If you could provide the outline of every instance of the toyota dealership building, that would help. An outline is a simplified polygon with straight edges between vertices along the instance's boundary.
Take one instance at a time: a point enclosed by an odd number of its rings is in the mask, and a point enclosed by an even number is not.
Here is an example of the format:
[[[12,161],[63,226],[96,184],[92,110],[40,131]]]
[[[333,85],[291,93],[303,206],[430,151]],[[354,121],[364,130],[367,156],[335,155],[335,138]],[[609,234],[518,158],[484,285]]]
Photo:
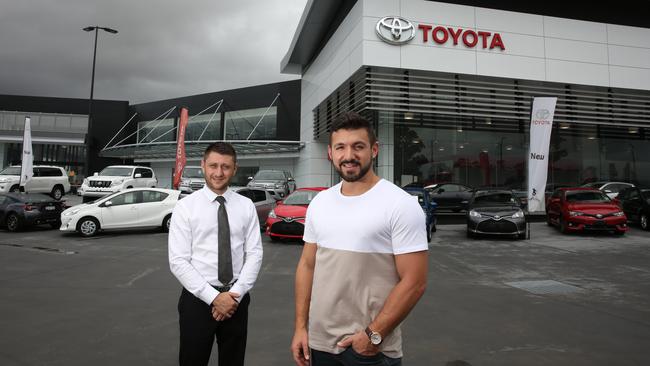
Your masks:
[[[301,74],[300,140],[306,143],[295,165],[294,175],[301,186],[330,185],[339,181],[326,155],[328,135],[333,120],[344,111],[357,111],[374,121],[380,143],[380,155],[375,163],[379,175],[400,185],[416,182],[427,183],[451,181],[474,186],[508,186],[516,189],[526,187],[528,142],[532,97],[558,97],[549,154],[548,183],[576,184],[598,180],[622,180],[650,185],[650,28],[626,24],[607,13],[585,9],[582,20],[572,19],[559,8],[515,11],[483,7],[419,0],[360,0],[356,1],[309,1],[281,67],[283,72]],[[584,13],[600,20],[584,19]]]
[[[635,11],[629,3],[596,5],[575,12],[551,2],[514,2],[506,6],[496,1],[465,1],[479,6],[461,5],[462,1],[442,2],[419,0],[309,0],[280,68],[285,73],[300,75],[302,79],[132,105],[125,101],[94,101],[93,127],[87,126],[87,100],[0,95],[0,165],[19,164],[24,116],[32,116],[35,163],[66,166],[78,180],[113,163],[135,163],[154,167],[161,187],[171,186],[176,148],[180,107],[188,107],[191,115],[186,135],[188,164],[199,164],[204,148],[213,141],[230,140],[239,151],[241,168],[236,183],[246,184],[246,177],[261,169],[291,170],[299,186],[330,186],[340,179],[327,158],[328,135],[333,121],[344,111],[357,111],[374,121],[380,143],[380,153],[374,165],[381,176],[400,185],[411,183],[457,182],[471,186],[505,186],[520,190],[526,187],[532,97],[557,97],[548,160],[548,183],[573,185],[598,180],[629,181],[650,186],[650,21],[644,11]],[[83,160],[89,150],[90,161]]]

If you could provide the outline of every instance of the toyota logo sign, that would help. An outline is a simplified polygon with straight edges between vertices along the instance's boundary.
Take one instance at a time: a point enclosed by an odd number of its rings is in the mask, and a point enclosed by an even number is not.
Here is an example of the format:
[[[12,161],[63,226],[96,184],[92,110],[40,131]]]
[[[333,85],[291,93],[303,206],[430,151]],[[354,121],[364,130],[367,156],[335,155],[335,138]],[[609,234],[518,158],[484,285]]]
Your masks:
[[[388,16],[379,20],[376,25],[376,32],[379,38],[390,44],[397,45],[404,44],[412,40],[415,36],[415,28],[409,20],[398,16]]]
[[[536,112],[536,116],[535,116],[537,119],[544,120],[548,119],[550,115],[550,111],[546,109],[540,109]]]

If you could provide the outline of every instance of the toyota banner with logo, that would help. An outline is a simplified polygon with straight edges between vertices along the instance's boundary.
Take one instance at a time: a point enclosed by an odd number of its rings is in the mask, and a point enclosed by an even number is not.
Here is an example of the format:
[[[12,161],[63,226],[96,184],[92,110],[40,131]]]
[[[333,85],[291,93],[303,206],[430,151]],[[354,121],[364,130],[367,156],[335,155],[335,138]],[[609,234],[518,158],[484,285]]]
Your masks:
[[[25,120],[23,142],[23,150],[21,164],[21,175],[19,185],[23,187],[32,179],[33,175],[33,159],[32,142],[30,121],[31,121],[30,117],[26,117]]]
[[[545,211],[545,190],[547,178],[549,148],[552,129],[552,124],[557,97],[535,97],[533,101],[530,130],[530,147],[528,159],[528,212],[535,212]]]
[[[189,115],[188,109],[183,107],[180,111],[180,116],[178,128],[178,133],[176,155],[176,159],[173,180],[173,189],[179,189],[184,168],[186,164],[185,139],[185,133],[189,118],[188,113]]]

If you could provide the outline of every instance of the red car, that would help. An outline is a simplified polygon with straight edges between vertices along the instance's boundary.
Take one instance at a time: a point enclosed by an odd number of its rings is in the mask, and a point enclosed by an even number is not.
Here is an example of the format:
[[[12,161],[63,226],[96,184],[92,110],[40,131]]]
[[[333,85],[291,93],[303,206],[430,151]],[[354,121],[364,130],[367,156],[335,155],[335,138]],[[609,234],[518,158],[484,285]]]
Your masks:
[[[282,239],[302,239],[304,231],[305,218],[308,205],[319,192],[328,189],[325,187],[313,187],[309,188],[299,188],[288,196],[282,201],[278,201],[277,205],[269,214],[266,223],[266,234],[274,241]]]
[[[594,188],[561,188],[554,191],[546,204],[547,224],[558,226],[563,233],[582,231],[611,231],[618,235],[622,235],[628,230],[627,223],[627,218],[622,210],[615,203],[610,200],[608,196],[599,190]]]

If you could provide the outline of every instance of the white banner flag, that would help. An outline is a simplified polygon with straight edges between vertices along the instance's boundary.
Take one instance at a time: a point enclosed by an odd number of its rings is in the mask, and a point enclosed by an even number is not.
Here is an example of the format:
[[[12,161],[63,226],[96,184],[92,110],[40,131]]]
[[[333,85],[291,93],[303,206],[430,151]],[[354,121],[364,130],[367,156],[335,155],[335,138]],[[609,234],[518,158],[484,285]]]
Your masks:
[[[21,167],[21,176],[19,186],[25,186],[28,181],[32,179],[33,175],[33,156],[32,143],[30,121],[30,117],[26,117],[25,122],[23,144],[23,149]]]
[[[552,124],[557,97],[535,97],[533,101],[530,130],[530,147],[528,159],[528,212],[535,212],[545,211],[545,191],[547,176],[549,153],[549,148],[552,129]]]

